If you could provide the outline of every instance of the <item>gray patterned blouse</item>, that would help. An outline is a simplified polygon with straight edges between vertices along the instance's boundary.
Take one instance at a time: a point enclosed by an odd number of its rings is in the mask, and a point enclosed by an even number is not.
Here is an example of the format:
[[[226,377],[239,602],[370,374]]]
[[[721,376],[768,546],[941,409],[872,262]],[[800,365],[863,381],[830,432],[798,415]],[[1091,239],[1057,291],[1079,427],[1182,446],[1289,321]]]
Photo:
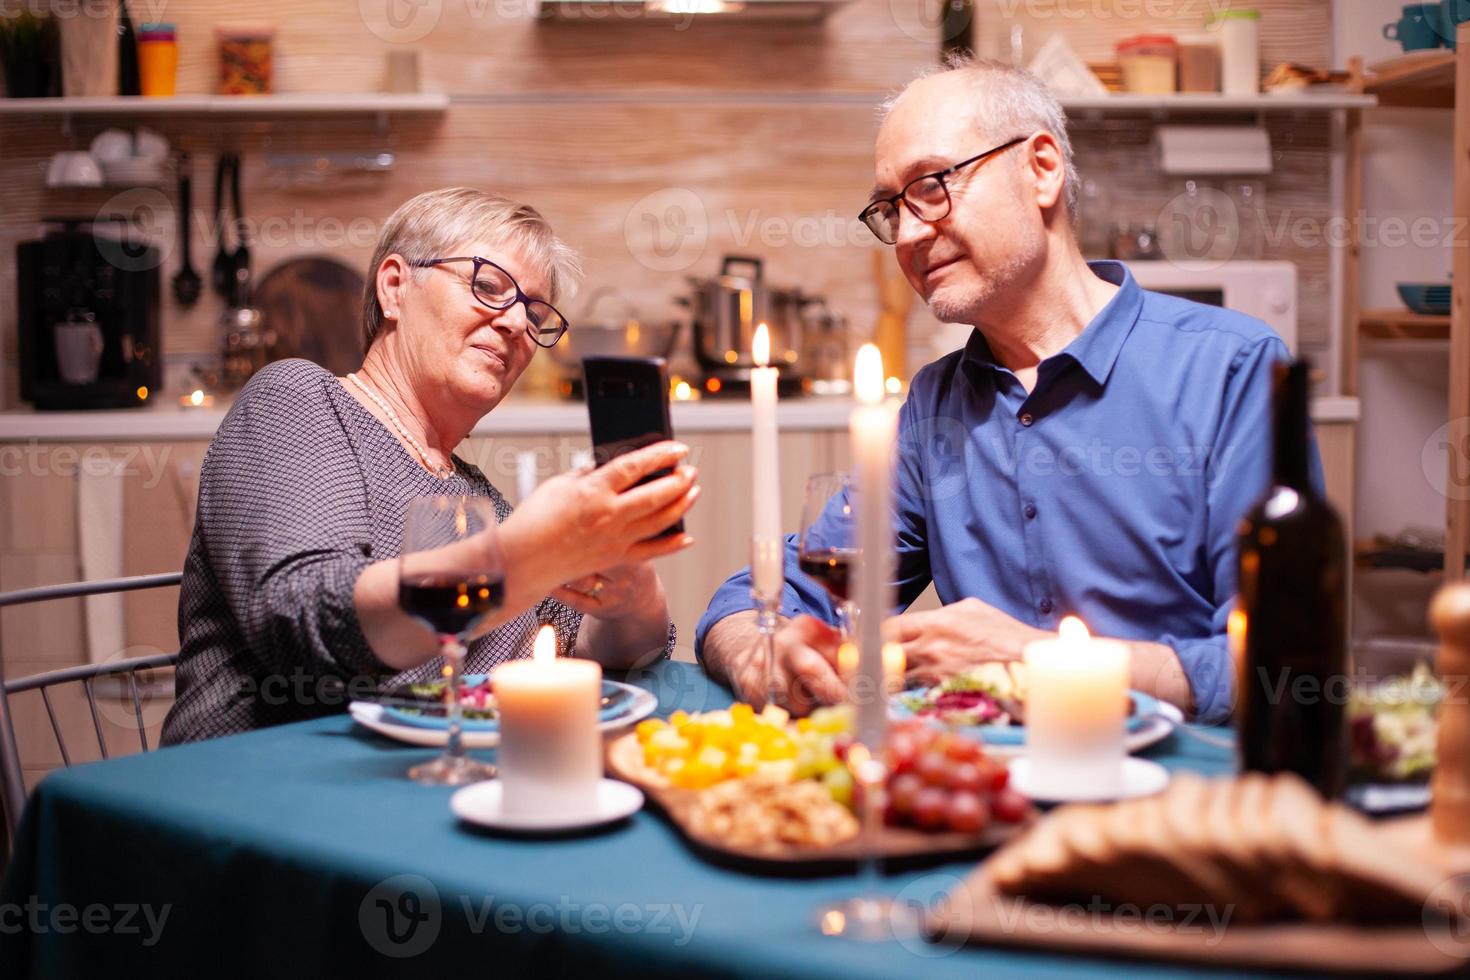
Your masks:
[[[502,522],[512,509],[477,467],[455,457],[455,474],[444,482],[425,471],[403,446],[330,372],[306,360],[292,359],[267,365],[243,388],[215,436],[203,463],[196,521],[184,569],[179,612],[181,651],[176,677],[176,700],[162,731],[165,745],[197,740],[344,711],[350,698],[387,680],[416,681],[439,676],[443,661],[439,657],[395,677],[372,653],[358,623],[352,595],[357,577],[370,563],[399,554],[406,504],[414,496],[448,493],[490,496]],[[561,650],[571,650],[583,618],[577,611],[549,598],[470,645],[465,671],[482,672],[503,661],[529,655],[532,638],[542,622],[555,626]]]

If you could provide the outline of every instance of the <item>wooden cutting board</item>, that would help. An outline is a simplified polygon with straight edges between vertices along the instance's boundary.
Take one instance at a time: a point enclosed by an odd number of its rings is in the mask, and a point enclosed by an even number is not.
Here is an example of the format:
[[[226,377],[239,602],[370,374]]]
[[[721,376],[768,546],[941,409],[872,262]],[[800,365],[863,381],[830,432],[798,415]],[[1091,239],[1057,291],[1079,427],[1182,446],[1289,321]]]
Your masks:
[[[845,870],[862,857],[860,842],[854,839],[823,848],[801,847],[776,841],[756,847],[735,846],[704,832],[689,820],[698,792],[652,784],[642,760],[643,751],[635,733],[628,733],[608,743],[606,757],[608,772],[615,777],[638,786],[698,849],[723,863],[769,871],[799,873]],[[1015,825],[992,821],[980,834],[929,833],[907,828],[883,827],[878,844],[881,858],[910,862],[988,852],[1015,837],[1035,820],[1033,816]]]
[[[1140,916],[1123,916],[1079,905],[1052,906],[1000,894],[989,877],[988,862],[981,865],[927,917],[926,927],[931,937],[941,942],[1037,949],[1052,954],[1096,955],[1241,968],[1305,970],[1344,974],[1433,976],[1470,969],[1470,935],[1457,935],[1448,922],[1431,916],[1426,922],[1388,925],[1296,922],[1273,924],[1213,922],[1202,909],[1192,915],[1186,905],[1173,914],[1173,922],[1162,926],[1144,923]],[[1385,838],[1416,832],[1408,823],[1385,831]]]

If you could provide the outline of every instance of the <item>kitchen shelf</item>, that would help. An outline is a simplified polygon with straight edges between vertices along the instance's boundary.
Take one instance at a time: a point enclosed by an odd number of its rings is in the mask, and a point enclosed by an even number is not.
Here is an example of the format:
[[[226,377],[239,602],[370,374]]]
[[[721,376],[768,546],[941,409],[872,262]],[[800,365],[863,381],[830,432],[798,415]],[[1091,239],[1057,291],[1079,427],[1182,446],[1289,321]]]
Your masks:
[[[1377,340],[1444,340],[1449,338],[1450,315],[1422,315],[1403,309],[1365,309],[1360,311],[1358,320],[1360,330],[1365,337]]]
[[[185,95],[166,98],[134,96],[0,99],[0,116],[140,115],[223,115],[264,117],[306,115],[391,113],[396,114],[424,114],[443,113],[449,108],[450,98],[442,93],[386,94],[376,93],[288,93],[253,96]]]
[[[455,94],[449,97],[450,104],[470,106],[580,104],[777,105],[851,105],[871,107],[892,94],[885,90],[827,91],[753,90],[735,92],[680,89],[616,90],[598,89],[594,90],[533,90]],[[1355,93],[1338,92],[1320,95],[1299,94],[1238,96],[1203,93],[1179,93],[1167,95],[1139,95],[1122,93],[1098,97],[1063,97],[1059,100],[1066,112],[1099,115],[1139,113],[1166,115],[1172,112],[1236,114],[1275,111],[1306,112],[1372,108],[1378,103],[1374,97]]]
[[[1209,93],[1177,93],[1166,95],[1143,95],[1120,93],[1097,97],[1064,97],[1059,100],[1067,111],[1130,112],[1213,112],[1228,113],[1282,111],[1325,111],[1372,108],[1379,103],[1373,95],[1341,91],[1317,95],[1294,92],[1279,94],[1262,93],[1254,95],[1238,96]]]
[[[1455,76],[1456,54],[1452,51],[1426,55],[1410,56],[1396,60],[1392,66],[1382,66],[1383,70],[1363,78],[1361,88],[1363,93],[1377,96],[1381,105],[1398,107],[1453,108],[1455,104]]]
[[[1402,309],[1361,309],[1360,304],[1363,248],[1362,221],[1355,219],[1350,223],[1354,234],[1344,253],[1342,282],[1341,391],[1350,396],[1358,393],[1361,342],[1368,337],[1402,342],[1410,340],[1449,340],[1445,367],[1450,386],[1446,417],[1452,420],[1470,416],[1470,305],[1457,301],[1448,316],[1421,316]],[[1365,72],[1362,57],[1349,58],[1350,90],[1376,96],[1385,107],[1453,108],[1453,216],[1462,222],[1470,212],[1470,96],[1456,98],[1460,90],[1470,93],[1470,22],[1457,27],[1455,51],[1411,54],[1375,64],[1371,73]],[[1443,577],[1449,581],[1465,580],[1470,549],[1470,500],[1449,494],[1446,499]],[[1364,113],[1352,110],[1345,117],[1346,166],[1344,215],[1363,215],[1364,163]],[[1451,281],[1470,282],[1470,249],[1454,248]]]

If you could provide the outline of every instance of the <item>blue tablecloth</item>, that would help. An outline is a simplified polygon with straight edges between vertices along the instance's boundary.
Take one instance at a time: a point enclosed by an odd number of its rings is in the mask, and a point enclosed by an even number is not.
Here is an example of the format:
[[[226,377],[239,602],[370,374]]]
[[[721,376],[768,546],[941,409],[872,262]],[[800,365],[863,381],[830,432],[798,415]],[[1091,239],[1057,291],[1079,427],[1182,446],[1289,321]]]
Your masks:
[[[515,976],[527,973],[701,977],[746,976],[897,977],[996,976],[1181,975],[1181,968],[1010,951],[934,947],[917,940],[869,944],[823,937],[814,929],[813,910],[856,893],[854,877],[780,878],[714,866],[695,855],[671,826],[649,810],[601,832],[552,840],[529,840],[478,833],[458,824],[447,808],[451,790],[418,786],[404,779],[405,768],[435,753],[387,741],[340,716],[58,771],[43,781],[29,804],[0,897],[0,977],[60,977],[126,973],[282,976],[319,975]],[[726,706],[731,696],[691,665],[668,662],[634,680],[659,694],[661,713]],[[1176,734],[1148,753],[1168,767],[1219,773],[1232,768],[1230,753]],[[960,862],[886,876],[884,890],[925,901],[954,884],[972,865]]]

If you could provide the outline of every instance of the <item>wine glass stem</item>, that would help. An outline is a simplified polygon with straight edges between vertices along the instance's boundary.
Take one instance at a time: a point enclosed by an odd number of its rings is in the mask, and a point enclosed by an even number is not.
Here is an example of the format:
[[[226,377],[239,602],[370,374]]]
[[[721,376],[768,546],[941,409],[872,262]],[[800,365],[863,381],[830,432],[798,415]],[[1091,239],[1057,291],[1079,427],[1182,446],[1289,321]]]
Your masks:
[[[448,723],[448,735],[445,756],[456,759],[462,758],[464,754],[462,742],[462,709],[459,691],[460,685],[460,674],[465,648],[457,639],[451,638],[443,643],[442,654],[449,671],[445,695],[446,715]]]
[[[878,860],[879,840],[883,817],[881,806],[881,795],[884,779],[872,781],[870,776],[861,789],[864,804],[861,825],[862,842],[858,872],[859,898],[874,899],[879,893],[879,864]]]
[[[765,704],[779,704],[779,677],[775,645],[775,638],[779,617],[779,600],[757,595],[757,627],[765,647]]]

